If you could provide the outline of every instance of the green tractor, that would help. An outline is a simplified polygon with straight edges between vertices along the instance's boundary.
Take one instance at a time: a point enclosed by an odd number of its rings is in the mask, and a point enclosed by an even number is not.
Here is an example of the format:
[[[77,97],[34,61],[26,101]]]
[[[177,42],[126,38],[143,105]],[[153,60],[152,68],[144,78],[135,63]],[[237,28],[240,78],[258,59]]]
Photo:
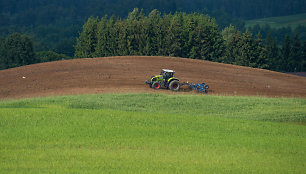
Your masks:
[[[149,81],[145,81],[145,83],[149,85],[151,88],[155,89],[159,89],[162,87],[169,89],[173,91],[177,91],[181,88],[180,87],[179,79],[175,77],[174,76],[175,71],[167,69],[162,69],[160,75],[152,76],[150,80]]]

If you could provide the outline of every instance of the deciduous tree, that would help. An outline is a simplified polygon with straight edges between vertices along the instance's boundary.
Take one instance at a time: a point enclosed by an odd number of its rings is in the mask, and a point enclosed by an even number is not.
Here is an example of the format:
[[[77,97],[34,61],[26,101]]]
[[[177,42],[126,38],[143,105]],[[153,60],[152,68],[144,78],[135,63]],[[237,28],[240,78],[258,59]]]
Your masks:
[[[3,39],[1,55],[2,62],[3,65],[0,67],[9,68],[25,65],[32,64],[37,62],[34,51],[33,47],[33,43],[31,39],[27,36],[19,33],[14,33],[10,35],[4,40]]]

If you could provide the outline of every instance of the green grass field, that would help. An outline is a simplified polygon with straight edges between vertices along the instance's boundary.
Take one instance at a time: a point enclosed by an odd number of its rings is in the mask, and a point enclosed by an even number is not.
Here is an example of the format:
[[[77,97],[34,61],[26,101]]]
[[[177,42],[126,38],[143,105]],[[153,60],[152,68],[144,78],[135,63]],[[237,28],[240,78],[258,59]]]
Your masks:
[[[263,26],[267,24],[268,24],[273,28],[292,27],[293,29],[300,25],[305,26],[306,26],[306,13],[302,14],[288,16],[276,17],[265,18],[252,20],[246,21],[246,28],[251,27],[257,24]]]
[[[306,171],[306,99],[281,98],[239,97],[230,97],[202,95],[133,94],[105,94],[101,95],[87,95],[29,99],[0,102],[0,173],[270,173],[302,173]]]

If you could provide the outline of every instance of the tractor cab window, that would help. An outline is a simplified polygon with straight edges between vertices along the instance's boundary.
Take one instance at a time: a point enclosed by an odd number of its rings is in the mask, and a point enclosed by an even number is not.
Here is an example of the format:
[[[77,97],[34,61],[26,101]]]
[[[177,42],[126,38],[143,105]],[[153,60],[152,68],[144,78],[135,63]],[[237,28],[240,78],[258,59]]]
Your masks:
[[[163,79],[167,80],[172,77],[173,77],[174,73],[175,72],[170,71],[166,71],[162,70],[160,74],[161,75],[163,76]]]
[[[173,77],[173,72],[163,72],[163,78],[167,80],[172,77]]]

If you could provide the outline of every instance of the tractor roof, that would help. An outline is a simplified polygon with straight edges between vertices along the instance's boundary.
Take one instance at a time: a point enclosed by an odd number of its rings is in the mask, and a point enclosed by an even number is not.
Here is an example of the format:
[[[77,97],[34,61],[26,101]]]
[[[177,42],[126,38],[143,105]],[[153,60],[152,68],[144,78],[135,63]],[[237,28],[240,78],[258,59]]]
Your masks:
[[[167,69],[162,69],[162,71],[166,72],[170,72],[174,73],[175,71]]]

